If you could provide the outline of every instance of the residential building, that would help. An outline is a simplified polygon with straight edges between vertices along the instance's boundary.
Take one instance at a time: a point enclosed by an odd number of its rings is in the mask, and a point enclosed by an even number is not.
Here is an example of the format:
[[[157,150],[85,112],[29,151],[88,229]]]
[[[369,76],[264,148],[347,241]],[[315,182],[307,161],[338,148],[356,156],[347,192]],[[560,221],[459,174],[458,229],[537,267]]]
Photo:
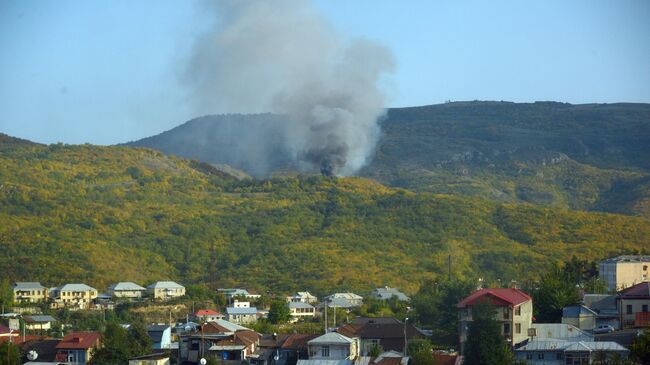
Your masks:
[[[308,341],[309,356],[309,360],[298,360],[298,365],[313,365],[314,360],[347,360],[347,362],[338,363],[342,365],[345,364],[351,365],[353,360],[354,360],[359,356],[358,349],[359,351],[358,341],[354,339],[335,332],[330,332]]]
[[[375,289],[371,292],[370,296],[376,299],[383,300],[388,300],[393,297],[396,297],[400,301],[410,301],[410,298],[397,289],[386,286],[384,287]]]
[[[584,305],[577,305],[573,306],[568,306],[563,308],[562,314],[562,318],[561,322],[564,324],[570,324],[582,330],[593,330],[596,326],[596,319],[598,314]]]
[[[165,353],[154,353],[152,354],[144,355],[129,359],[129,365],[170,365],[170,355]]]
[[[354,364],[357,365],[407,365],[411,362],[409,357],[400,352],[392,351],[385,351],[375,358],[367,356],[360,356],[355,360]],[[443,363],[435,362],[436,365],[446,365]]]
[[[597,313],[595,326],[608,325],[612,326],[615,329],[620,329],[620,318],[617,303],[617,296],[608,294],[584,294],[582,302],[584,306]]]
[[[650,281],[650,256],[642,256],[624,255],[604,260],[599,263],[599,276],[606,284],[609,291],[619,291],[642,282]]]
[[[361,355],[367,356],[376,345],[386,351],[395,351],[403,353],[405,342],[412,339],[424,339],[426,336],[411,324],[402,322],[395,318],[363,318],[359,317],[352,322],[337,329],[337,332],[351,338],[358,338],[360,343],[359,351]]]
[[[294,322],[300,319],[311,318],[315,317],[316,313],[315,307],[308,303],[300,301],[294,302],[293,301],[288,303],[290,314]]]
[[[496,308],[496,314],[495,318],[499,321],[505,339],[512,345],[520,343],[528,338],[528,329],[532,326],[533,308],[532,298],[522,291],[514,288],[485,288],[476,291],[457,304],[459,311],[459,338],[461,353],[464,352],[464,346],[467,339],[468,327],[472,319],[472,311],[475,304],[486,302],[490,303]]]
[[[584,342],[594,341],[594,335],[578,328],[570,324],[556,323],[532,323],[529,332],[529,337],[533,339],[555,339],[573,341],[586,341]]]
[[[55,360],[61,362],[69,362],[78,365],[85,365],[91,359],[93,352],[93,348],[101,348],[101,334],[98,332],[72,332],[65,336],[56,346],[57,352]]]
[[[19,303],[23,303],[28,302],[32,303],[43,302],[47,301],[48,297],[48,289],[42,285],[38,282],[17,282],[13,284],[13,292],[14,302]]]
[[[253,323],[257,321],[257,308],[253,307],[226,307],[226,320],[233,323],[242,324]]]
[[[171,281],[157,281],[147,286],[147,292],[152,298],[160,300],[167,300],[175,298],[184,296],[186,291],[185,287],[175,282]]]
[[[643,317],[646,316],[649,311],[650,305],[650,282],[643,282],[622,290],[618,293],[617,298],[618,307],[620,315],[620,322],[623,328],[640,327],[641,322],[645,322]]]
[[[515,356],[517,360],[525,361],[528,365],[563,365],[568,364],[573,365],[590,364],[600,356],[604,356],[609,359],[615,357],[626,359],[629,354],[629,350],[615,342],[609,341],[595,342],[575,341],[571,341],[555,339],[534,339],[523,346],[515,349]]]
[[[147,332],[152,341],[152,349],[169,349],[171,346],[171,327],[167,324],[162,324],[154,324],[147,327]]]
[[[209,310],[199,310],[193,313],[192,315],[193,319],[197,321],[198,322],[207,322],[226,319],[225,318],[225,317],[222,313],[212,310],[207,309]]]
[[[353,293],[348,292],[344,293],[335,293],[331,295],[327,296],[323,299],[323,304],[331,308],[335,307],[338,308],[349,308],[358,307],[363,304],[363,297]]]
[[[50,315],[32,315],[30,316],[22,316],[25,324],[25,329],[30,330],[34,330],[45,331],[51,329],[51,324],[57,320]]]
[[[98,295],[98,290],[85,284],[76,283],[74,284],[66,284],[60,287],[50,288],[49,293],[50,297],[54,299],[53,306],[58,307],[66,306],[81,309],[86,309]]]
[[[231,364],[240,364],[244,361],[257,350],[261,336],[255,332],[239,325],[222,320],[218,320],[213,322],[209,322],[203,325],[195,332],[185,333],[181,335],[180,350],[180,355],[181,359],[195,363],[202,357],[212,357],[218,359],[220,363]]]
[[[36,339],[28,340],[20,345],[21,351],[24,355],[32,351],[36,352],[38,356],[36,361],[41,362],[45,364],[50,363],[59,364],[54,360],[56,359],[57,351],[56,347],[61,340],[59,339],[45,339],[40,336]]]
[[[118,298],[139,299],[143,297],[146,293],[147,289],[132,282],[120,282],[109,286],[108,290],[108,294],[113,298]]]
[[[306,292],[298,292],[294,295],[292,296],[288,296],[287,299],[288,302],[301,302],[306,303],[313,304],[318,302],[318,298],[310,293],[305,291]]]
[[[236,297],[244,297],[248,299],[259,299],[262,295],[240,288],[218,288],[217,291],[224,294],[229,301]]]

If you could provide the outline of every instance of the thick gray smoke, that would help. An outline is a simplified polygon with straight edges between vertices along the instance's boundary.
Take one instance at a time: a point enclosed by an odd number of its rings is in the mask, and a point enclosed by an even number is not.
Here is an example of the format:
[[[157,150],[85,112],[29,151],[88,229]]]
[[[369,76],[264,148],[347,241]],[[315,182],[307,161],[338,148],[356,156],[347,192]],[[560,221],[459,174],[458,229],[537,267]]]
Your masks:
[[[349,175],[361,168],[372,153],[379,136],[377,121],[384,111],[384,95],[378,85],[383,74],[392,72],[394,59],[386,48],[364,39],[343,39],[328,25],[307,0],[255,0],[251,1],[217,1],[210,3],[209,11],[214,12],[216,19],[213,27],[195,42],[186,76],[192,91],[192,99],[198,104],[201,114],[231,112],[251,113],[271,111],[286,116],[286,122],[278,124],[282,137],[278,142],[293,155],[297,167],[306,170],[320,169],[323,174]],[[267,143],[263,135],[259,143]]]

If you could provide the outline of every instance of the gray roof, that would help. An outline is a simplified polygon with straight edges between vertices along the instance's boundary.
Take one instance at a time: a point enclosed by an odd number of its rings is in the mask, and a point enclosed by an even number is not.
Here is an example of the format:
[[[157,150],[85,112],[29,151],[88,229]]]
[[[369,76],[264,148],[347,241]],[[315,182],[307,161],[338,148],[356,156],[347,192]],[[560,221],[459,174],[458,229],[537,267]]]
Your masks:
[[[593,335],[582,330],[570,324],[558,323],[532,323],[531,328],[536,328],[536,339],[540,340],[545,339],[557,339],[562,340],[585,341],[593,341],[594,337]]]
[[[41,290],[46,288],[38,282],[15,282],[13,288],[16,290]]]
[[[257,314],[257,308],[253,307],[247,308],[243,308],[227,307],[226,310],[227,314],[232,315],[246,315]]]
[[[411,299],[403,293],[397,289],[386,286],[382,288],[377,288],[373,291],[371,295],[376,298],[383,300],[387,300],[394,296],[401,301],[408,301]]]
[[[612,341],[601,341],[597,342],[591,341],[571,341],[555,339],[546,339],[542,340],[534,340],[514,351],[516,352],[523,351],[584,351],[615,351],[628,352],[629,350],[617,343]]]
[[[315,308],[311,304],[303,302],[289,302],[289,308]]]
[[[28,322],[35,322],[39,323],[40,322],[44,323],[48,322],[52,322],[56,321],[56,319],[50,315],[33,315],[31,316],[25,316],[24,319]]]
[[[136,284],[132,282],[119,282],[109,287],[109,290],[115,290],[113,291],[120,290],[127,290],[132,291],[137,290],[142,291],[146,290],[145,288]]]
[[[582,305],[576,306],[568,306],[563,308],[562,313],[562,318],[577,318],[581,316],[597,316],[597,313],[590,309]]]
[[[352,365],[354,361],[350,360],[327,360],[319,359],[307,360],[299,359],[296,365]]]
[[[609,313],[618,314],[618,311],[616,301],[616,295],[602,294],[585,294],[583,297],[583,305],[589,308],[602,315]]]
[[[147,332],[149,336],[152,340],[153,342],[157,343],[161,342],[164,332],[172,328],[168,325],[151,325],[147,327]]]
[[[66,284],[60,287],[55,288],[58,291],[97,291],[96,289],[82,283],[76,283],[72,284]]]
[[[363,297],[351,292],[347,292],[345,293],[335,293],[325,297],[325,299],[344,298],[344,299],[355,300],[361,300],[364,298]]]
[[[643,262],[650,262],[650,255],[622,255],[617,257],[606,259],[600,262],[636,262],[634,263]]]
[[[355,341],[343,335],[336,332],[330,332],[328,333],[308,341],[308,344],[349,344]]]
[[[184,286],[172,281],[157,281],[147,286],[147,289],[184,289]]]
[[[330,308],[336,307],[339,308],[349,308],[361,306],[356,302],[352,302],[351,300],[344,298],[333,298],[324,303]]]
[[[250,330],[250,329],[231,322],[221,319],[217,319],[219,320],[211,321],[209,322],[215,323],[220,326],[223,327],[232,332],[235,332],[239,330]]]

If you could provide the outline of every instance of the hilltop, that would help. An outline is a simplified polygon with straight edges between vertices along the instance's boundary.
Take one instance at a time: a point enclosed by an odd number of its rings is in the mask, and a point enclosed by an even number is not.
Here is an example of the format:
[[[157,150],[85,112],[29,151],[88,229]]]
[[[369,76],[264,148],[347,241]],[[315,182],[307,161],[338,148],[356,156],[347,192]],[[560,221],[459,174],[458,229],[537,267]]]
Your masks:
[[[238,179],[204,163],[167,156],[154,150],[140,148],[25,144],[0,153],[0,247],[0,269],[10,280],[38,280],[46,284],[81,281],[102,288],[114,281],[146,282],[171,278],[186,283],[202,282],[222,286],[240,285],[259,290],[285,291],[310,290],[321,295],[334,289],[366,291],[375,286],[394,285],[412,294],[423,280],[447,275],[447,258],[451,255],[453,277],[482,277],[488,280],[536,280],[550,266],[570,259],[572,255],[593,260],[625,252],[647,250],[650,224],[647,218],[554,208],[392,188],[364,178],[326,178],[318,176],[283,177],[266,180]]]
[[[612,212],[650,217],[650,105],[625,103],[576,105],[552,102],[520,103],[474,101],[415,107],[389,109],[381,123],[382,135],[373,158],[357,175],[378,180],[385,185],[417,191],[476,197],[501,202],[526,202],[547,206],[579,210]],[[279,147],[283,138],[273,126],[284,121],[282,116],[267,114],[208,116],[195,119],[167,132],[127,144],[154,148],[166,153],[216,164],[226,164],[254,176],[265,177],[280,171],[285,174],[295,168],[290,152]]]

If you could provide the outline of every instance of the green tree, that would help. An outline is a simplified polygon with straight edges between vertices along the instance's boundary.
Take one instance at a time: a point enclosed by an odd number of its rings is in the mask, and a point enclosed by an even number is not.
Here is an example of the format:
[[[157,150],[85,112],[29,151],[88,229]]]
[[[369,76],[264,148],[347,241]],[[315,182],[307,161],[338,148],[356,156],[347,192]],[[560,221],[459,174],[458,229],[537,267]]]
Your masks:
[[[502,329],[500,323],[495,319],[496,311],[494,307],[488,303],[479,303],[472,308],[472,320],[469,324],[467,339],[465,346],[465,363],[475,365],[511,365],[514,361],[514,357],[502,334]]]
[[[279,300],[272,302],[270,308],[268,316],[269,321],[274,324],[282,323],[287,322],[290,318],[290,312],[288,304],[284,301]]]
[[[143,326],[136,324],[132,325],[128,330],[115,323],[108,323],[103,334],[103,347],[95,350],[94,354],[91,361],[92,364],[123,364],[128,363],[128,359],[137,356],[149,353],[151,349],[151,340]]]
[[[0,282],[0,305],[6,312],[13,303],[13,290],[11,284],[7,278],[3,278]]]
[[[431,345],[430,341],[423,339],[414,339],[409,341],[408,346],[408,350],[407,354],[411,357],[413,361],[413,365],[434,365],[435,361],[433,357],[432,345]]]
[[[565,306],[574,305],[580,301],[580,295],[577,286],[571,281],[571,277],[566,275],[564,271],[556,267],[546,274],[535,290],[532,291],[536,312],[536,317],[539,322],[546,323],[559,323],[562,316],[562,310]]]
[[[4,364],[17,365],[21,364],[21,358],[20,351],[18,347],[12,343],[6,342],[0,343],[0,364]]]
[[[643,333],[636,338],[630,348],[631,352],[631,357],[636,361],[642,364],[650,364],[650,330],[646,329]]]

